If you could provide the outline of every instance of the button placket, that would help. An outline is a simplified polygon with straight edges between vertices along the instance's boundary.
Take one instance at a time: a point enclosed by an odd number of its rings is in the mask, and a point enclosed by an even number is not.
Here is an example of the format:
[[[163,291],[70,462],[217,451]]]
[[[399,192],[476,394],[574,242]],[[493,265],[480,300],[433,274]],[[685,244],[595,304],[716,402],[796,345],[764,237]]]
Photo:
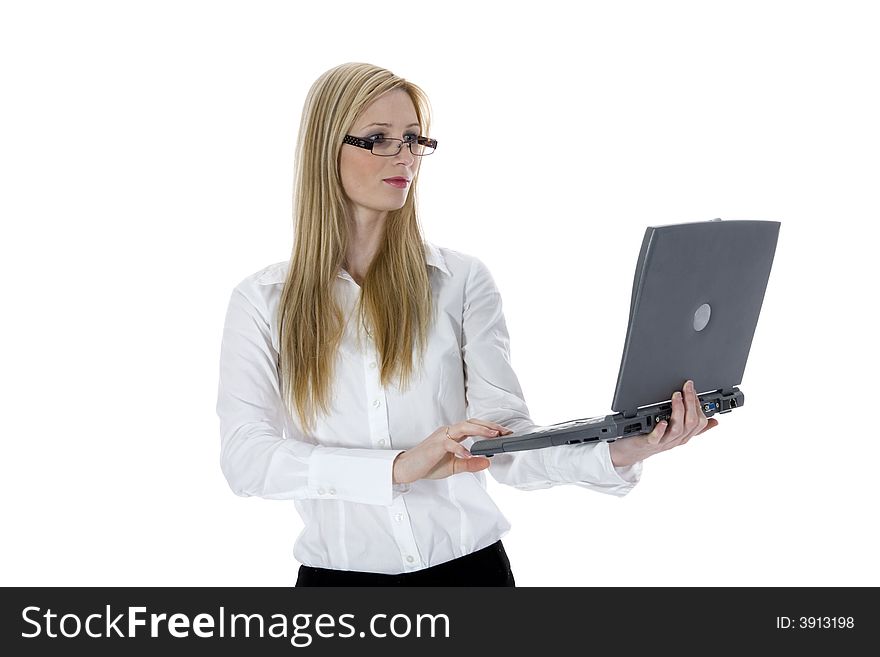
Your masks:
[[[389,449],[393,447],[389,428],[389,418],[385,390],[381,385],[378,366],[378,356],[371,338],[365,341],[364,359],[365,389],[367,403],[367,412],[372,446],[381,449]],[[392,532],[401,555],[404,570],[408,572],[420,569],[421,561],[404,499],[398,494],[389,508],[389,515]]]
[[[407,509],[407,505],[403,497],[397,497],[389,508],[389,516],[391,520],[391,529],[400,552],[403,566],[406,571],[412,571],[420,569],[421,565],[420,553],[417,547]]]
[[[386,449],[391,447],[391,443],[388,426],[387,398],[384,389],[381,384],[378,368],[378,359],[372,342],[368,341],[364,354],[365,391],[367,398],[371,445],[377,448]]]

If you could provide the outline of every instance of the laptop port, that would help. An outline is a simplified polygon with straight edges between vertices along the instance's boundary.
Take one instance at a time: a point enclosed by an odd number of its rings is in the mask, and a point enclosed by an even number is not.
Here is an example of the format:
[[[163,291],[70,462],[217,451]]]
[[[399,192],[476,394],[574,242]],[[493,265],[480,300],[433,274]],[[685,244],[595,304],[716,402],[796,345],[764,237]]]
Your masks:
[[[639,423],[633,423],[635,424],[630,424],[625,426],[624,430],[624,434],[628,434],[637,431],[641,429],[641,424]]]

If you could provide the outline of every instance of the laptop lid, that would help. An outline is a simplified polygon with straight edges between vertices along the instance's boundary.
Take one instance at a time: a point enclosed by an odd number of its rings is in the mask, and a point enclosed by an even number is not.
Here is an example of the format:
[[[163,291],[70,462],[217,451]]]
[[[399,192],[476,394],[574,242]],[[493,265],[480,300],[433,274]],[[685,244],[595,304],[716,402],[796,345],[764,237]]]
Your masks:
[[[614,411],[627,414],[643,406],[669,400],[688,378],[693,378],[697,392],[733,388],[741,382],[768,281],[781,223],[769,221],[726,221],[716,220],[650,227],[645,232],[634,276],[629,321],[612,407]]]

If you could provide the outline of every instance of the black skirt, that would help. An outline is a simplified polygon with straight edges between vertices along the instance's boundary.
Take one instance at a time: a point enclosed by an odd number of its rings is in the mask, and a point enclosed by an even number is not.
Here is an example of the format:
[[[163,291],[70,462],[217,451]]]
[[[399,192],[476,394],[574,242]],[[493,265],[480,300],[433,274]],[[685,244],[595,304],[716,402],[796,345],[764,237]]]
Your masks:
[[[516,587],[508,557],[500,540],[492,545],[472,553],[435,566],[408,573],[388,574],[319,568],[304,565],[300,566],[296,587],[319,586],[499,586]]]

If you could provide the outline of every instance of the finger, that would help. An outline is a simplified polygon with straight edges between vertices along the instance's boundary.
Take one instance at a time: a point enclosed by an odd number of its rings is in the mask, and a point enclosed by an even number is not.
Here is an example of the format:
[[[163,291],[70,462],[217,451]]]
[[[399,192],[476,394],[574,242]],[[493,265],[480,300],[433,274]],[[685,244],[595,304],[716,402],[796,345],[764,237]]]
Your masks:
[[[512,430],[498,423],[486,420],[482,420],[477,418],[471,418],[467,421],[473,424],[477,424],[492,429],[494,429],[502,433],[512,432]]]
[[[680,391],[676,391],[673,395],[671,403],[672,408],[672,412],[668,422],[668,429],[664,436],[664,443],[680,438],[683,433],[684,415],[684,405]]]
[[[472,456],[469,450],[459,443],[454,441],[445,441],[444,446],[447,452],[450,452],[465,460],[472,458]]]
[[[464,465],[471,459],[463,458],[458,458],[454,452],[451,459],[451,474],[454,475],[460,472],[465,471],[466,466]]]
[[[688,382],[693,402],[693,406],[691,410],[691,416],[688,422],[689,432],[688,439],[703,432],[708,425],[708,419],[703,411],[703,407],[696,392],[693,380]]]
[[[685,385],[684,392],[686,402],[685,407],[685,433],[688,438],[693,435],[701,428],[702,416],[702,411],[696,393],[693,380],[688,380]]]
[[[701,419],[708,419],[704,411],[703,403],[700,400],[698,396],[696,396],[696,402],[699,415]]]
[[[647,440],[651,445],[655,445],[659,444],[669,424],[665,421],[661,421],[655,425],[654,430],[647,436]]]
[[[451,461],[451,467],[452,475],[468,472],[477,472],[485,469],[489,467],[491,463],[489,457],[477,456],[470,456],[467,458],[458,458],[454,455]]]
[[[465,421],[457,424],[450,427],[449,435],[453,440],[460,441],[470,436],[475,436],[496,437],[500,435],[500,431],[494,429],[481,424],[474,423],[469,421]]]
[[[452,475],[468,472],[477,472],[485,469],[489,467],[491,463],[490,459],[486,457],[474,457],[468,460],[455,458],[452,459]]]
[[[465,461],[458,459],[461,468],[460,472],[477,472],[486,469],[491,465],[491,461],[489,458],[481,456],[476,456]]]
[[[694,420],[698,420],[701,412],[701,407],[698,400],[693,380],[687,380],[685,388],[685,395],[688,403],[687,406],[687,412]]]
[[[703,432],[708,428],[709,424],[709,419],[706,415],[704,410],[704,406],[698,396],[696,402],[698,413],[699,421],[699,425],[698,429],[694,435],[698,435]]]

